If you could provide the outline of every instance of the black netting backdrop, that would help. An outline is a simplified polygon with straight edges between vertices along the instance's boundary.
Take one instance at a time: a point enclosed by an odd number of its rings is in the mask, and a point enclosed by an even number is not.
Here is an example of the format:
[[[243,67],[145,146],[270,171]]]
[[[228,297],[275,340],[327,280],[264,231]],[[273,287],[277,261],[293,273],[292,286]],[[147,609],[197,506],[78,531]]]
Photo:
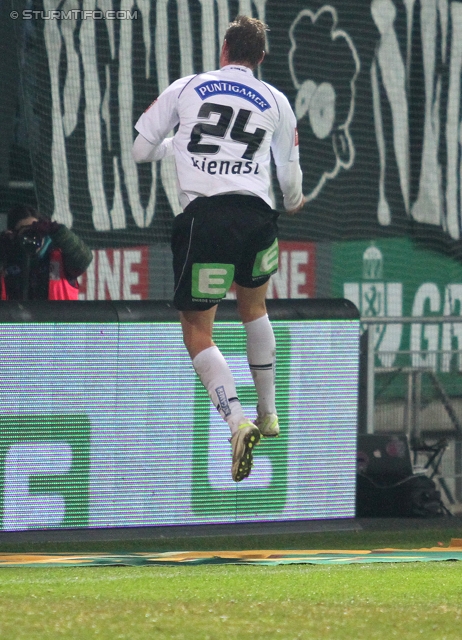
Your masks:
[[[9,208],[19,201],[35,206],[36,201],[32,176],[32,171],[24,110],[24,105],[20,98],[21,96],[18,60],[16,54],[17,45],[19,35],[14,27],[15,23],[10,17],[11,7],[9,1],[0,0],[0,155],[0,214],[6,213]],[[0,221],[0,230],[7,223],[1,216]]]
[[[77,0],[34,2],[25,6],[15,0],[12,7],[22,14],[15,23],[20,46],[21,76],[38,203],[44,212],[73,227],[94,248],[130,246],[168,242],[173,212],[178,210],[173,162],[136,166],[130,154],[136,119],[168,84],[180,76],[217,67],[222,36],[228,22],[239,13],[251,13],[269,23],[268,55],[260,71],[261,77],[286,93],[298,117],[304,189],[310,203],[297,219],[279,218],[282,240],[326,241],[405,236],[460,258],[460,251],[460,149],[459,138],[462,23],[460,3],[386,0],[348,0],[329,5],[313,0],[200,2],[196,0],[162,0],[134,3],[129,0]],[[281,208],[280,191],[275,183],[276,208]],[[109,10],[116,19],[101,19]],[[59,19],[52,17],[51,11],[60,11]]]

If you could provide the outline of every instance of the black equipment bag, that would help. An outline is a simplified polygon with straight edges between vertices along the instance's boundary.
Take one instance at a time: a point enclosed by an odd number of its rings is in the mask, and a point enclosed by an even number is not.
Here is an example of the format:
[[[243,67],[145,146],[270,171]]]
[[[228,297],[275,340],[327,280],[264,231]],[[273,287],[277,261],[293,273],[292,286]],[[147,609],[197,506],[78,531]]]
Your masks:
[[[356,517],[392,517],[429,518],[445,516],[448,512],[441,499],[441,493],[437,490],[435,482],[426,475],[414,475],[391,483],[389,475],[385,479],[377,478],[372,478],[363,474],[357,474],[356,504]]]

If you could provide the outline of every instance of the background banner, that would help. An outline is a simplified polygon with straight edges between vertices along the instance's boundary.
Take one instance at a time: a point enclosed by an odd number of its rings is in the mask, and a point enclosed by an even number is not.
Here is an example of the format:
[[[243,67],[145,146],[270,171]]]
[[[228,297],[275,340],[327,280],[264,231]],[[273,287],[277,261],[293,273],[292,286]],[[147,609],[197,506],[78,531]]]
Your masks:
[[[280,218],[282,240],[319,241],[405,236],[459,258],[461,221],[460,84],[462,58],[462,3],[448,0],[352,0],[327,4],[314,0],[291,0],[287,2],[218,0],[208,3],[191,0],[159,0],[155,3],[127,0],[43,0],[26,9],[16,0],[18,15],[16,23],[21,37],[21,69],[37,194],[41,209],[74,229],[96,249],[137,246],[168,241],[172,215],[178,212],[173,159],[137,167],[130,156],[135,123],[142,111],[177,77],[217,68],[221,41],[228,22],[239,13],[251,14],[269,23],[266,60],[257,74],[286,93],[297,115],[305,193],[309,201],[304,212],[296,219]],[[280,193],[275,185],[275,206],[281,208]]]

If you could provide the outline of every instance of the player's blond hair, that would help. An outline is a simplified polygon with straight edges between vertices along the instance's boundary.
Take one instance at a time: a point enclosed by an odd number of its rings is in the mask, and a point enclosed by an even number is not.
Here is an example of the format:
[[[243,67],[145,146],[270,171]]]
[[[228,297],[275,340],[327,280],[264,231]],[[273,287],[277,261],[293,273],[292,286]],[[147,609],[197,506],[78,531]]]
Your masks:
[[[269,29],[267,25],[260,20],[243,15],[237,17],[229,26],[224,37],[228,47],[228,57],[230,62],[235,63],[245,63],[252,68],[257,67],[261,60],[265,51],[266,33]]]

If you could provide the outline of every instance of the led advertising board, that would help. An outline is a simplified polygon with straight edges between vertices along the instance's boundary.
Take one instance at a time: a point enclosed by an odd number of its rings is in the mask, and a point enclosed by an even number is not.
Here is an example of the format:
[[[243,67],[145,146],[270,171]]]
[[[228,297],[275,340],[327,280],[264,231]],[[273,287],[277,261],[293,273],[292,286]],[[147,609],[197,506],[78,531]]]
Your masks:
[[[241,483],[234,483],[230,476],[231,456],[228,427],[211,404],[194,371],[185,348],[177,316],[168,303],[140,302],[2,303],[0,307],[0,351],[2,355],[0,394],[0,529],[8,531],[51,528],[132,527],[344,518],[354,517],[355,501],[359,339],[359,318],[356,308],[346,300],[330,301],[268,301],[277,343],[276,390],[281,437],[263,440],[255,451],[252,475]],[[250,418],[255,416],[256,396],[247,363],[244,329],[235,315],[235,302],[221,303],[214,338],[233,370],[239,396]]]

